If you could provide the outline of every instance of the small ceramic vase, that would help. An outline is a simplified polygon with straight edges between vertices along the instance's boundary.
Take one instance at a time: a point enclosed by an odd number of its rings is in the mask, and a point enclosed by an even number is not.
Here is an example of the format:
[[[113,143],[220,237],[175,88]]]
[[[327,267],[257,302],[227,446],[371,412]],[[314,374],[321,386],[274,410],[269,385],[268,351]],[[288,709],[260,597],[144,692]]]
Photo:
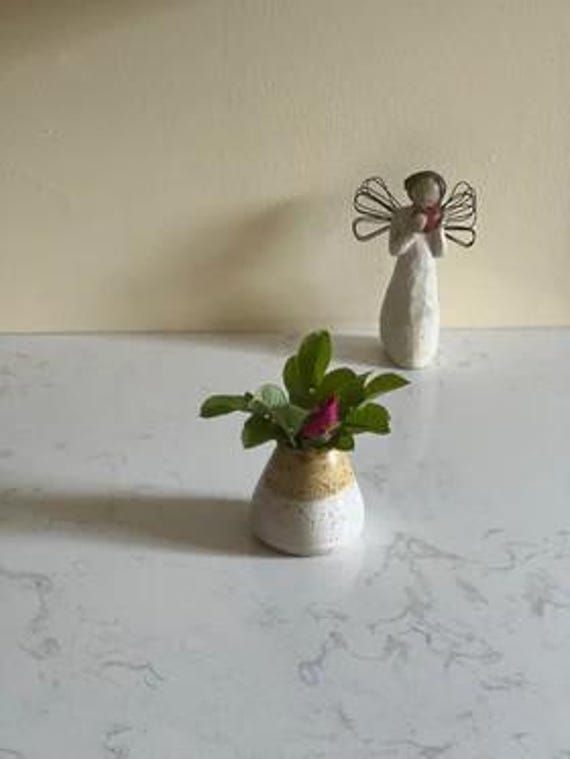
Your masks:
[[[286,553],[303,556],[323,554],[353,542],[361,533],[364,521],[364,504],[348,454],[339,450],[319,451],[298,451],[282,446],[277,446],[263,472],[252,498],[252,525],[255,535],[270,546]]]

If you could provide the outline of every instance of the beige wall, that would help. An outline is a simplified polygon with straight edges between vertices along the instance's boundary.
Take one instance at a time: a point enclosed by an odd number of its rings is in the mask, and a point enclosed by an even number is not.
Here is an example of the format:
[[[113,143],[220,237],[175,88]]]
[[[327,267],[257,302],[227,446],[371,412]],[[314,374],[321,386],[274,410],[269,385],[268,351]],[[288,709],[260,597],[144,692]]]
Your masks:
[[[374,326],[377,317],[379,292],[391,270],[384,240],[360,246],[350,237],[351,198],[358,181],[372,173],[382,173],[397,190],[406,173],[425,166],[440,169],[450,181],[466,177],[480,194],[480,237],[471,253],[454,247],[440,265],[443,313],[446,325],[570,324],[570,0],[150,0],[0,0],[0,330],[295,328],[324,324],[347,328]]]

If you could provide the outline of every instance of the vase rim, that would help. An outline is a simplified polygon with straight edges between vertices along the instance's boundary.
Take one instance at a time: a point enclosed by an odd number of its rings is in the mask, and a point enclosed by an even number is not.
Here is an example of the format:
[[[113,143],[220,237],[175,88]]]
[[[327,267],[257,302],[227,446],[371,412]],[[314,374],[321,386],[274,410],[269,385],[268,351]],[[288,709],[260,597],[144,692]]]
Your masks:
[[[336,448],[318,449],[313,448],[301,449],[293,448],[284,443],[279,442],[276,446],[276,450],[282,451],[288,454],[302,458],[317,458],[325,456],[332,453],[336,453],[349,454],[349,451],[342,451]]]

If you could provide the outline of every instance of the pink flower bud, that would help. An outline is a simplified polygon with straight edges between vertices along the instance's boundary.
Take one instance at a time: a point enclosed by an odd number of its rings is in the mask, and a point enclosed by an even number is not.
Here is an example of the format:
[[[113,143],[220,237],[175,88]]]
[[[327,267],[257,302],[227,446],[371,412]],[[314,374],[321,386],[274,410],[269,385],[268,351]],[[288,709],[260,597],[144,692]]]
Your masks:
[[[338,398],[334,395],[330,397],[313,412],[303,426],[300,432],[301,436],[308,439],[314,439],[323,437],[338,424],[340,417],[340,406]]]

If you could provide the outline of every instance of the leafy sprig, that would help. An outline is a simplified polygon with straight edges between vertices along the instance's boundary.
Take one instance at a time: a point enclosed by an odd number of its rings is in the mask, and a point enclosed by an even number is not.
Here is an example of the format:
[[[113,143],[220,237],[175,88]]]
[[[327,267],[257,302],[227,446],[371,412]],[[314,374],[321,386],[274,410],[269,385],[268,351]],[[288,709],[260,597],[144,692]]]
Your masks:
[[[264,384],[254,393],[247,392],[242,395],[214,395],[205,400],[200,409],[201,418],[209,418],[239,412],[248,414],[241,437],[244,448],[251,448],[273,440],[294,449],[328,449],[353,450],[355,435],[365,433],[383,435],[390,432],[390,414],[384,406],[374,401],[377,397],[403,387],[409,382],[395,372],[373,375],[369,372],[359,375],[347,366],[328,370],[332,356],[331,334],[323,330],[309,334],[303,339],[296,353],[288,358],[283,369],[284,390],[276,384]]]

